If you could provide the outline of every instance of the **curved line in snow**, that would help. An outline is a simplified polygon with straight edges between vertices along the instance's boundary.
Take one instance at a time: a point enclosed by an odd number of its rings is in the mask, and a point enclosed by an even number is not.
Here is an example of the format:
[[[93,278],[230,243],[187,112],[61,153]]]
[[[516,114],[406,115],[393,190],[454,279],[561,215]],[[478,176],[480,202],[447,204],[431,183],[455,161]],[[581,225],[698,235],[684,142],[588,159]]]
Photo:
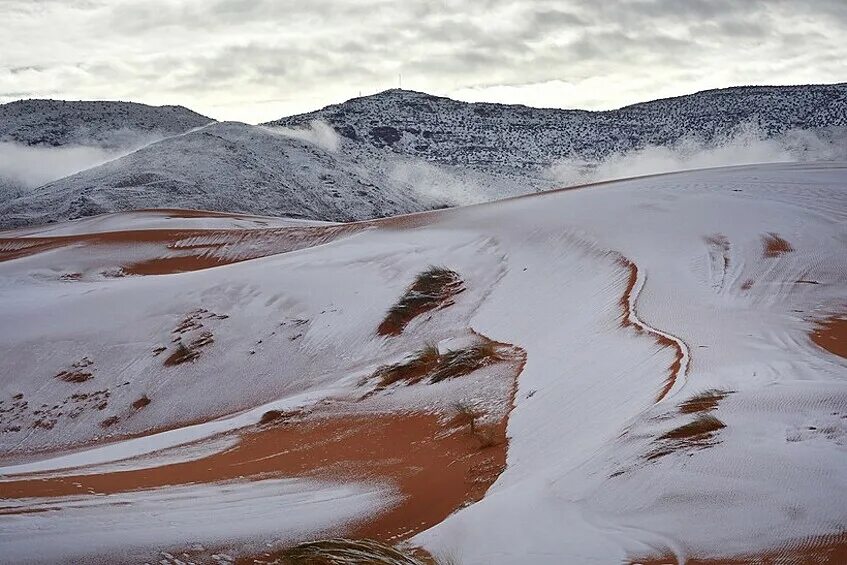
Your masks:
[[[653,336],[659,344],[673,347],[676,351],[676,359],[671,366],[671,373],[655,402],[661,402],[676,388],[682,384],[682,377],[688,374],[690,366],[690,350],[686,343],[678,337],[653,327],[646,323],[637,316],[637,302],[646,282],[646,274],[632,261],[620,253],[616,253],[620,262],[630,271],[630,279],[629,284],[621,302],[624,308],[624,319],[621,325],[626,326],[632,325]]]

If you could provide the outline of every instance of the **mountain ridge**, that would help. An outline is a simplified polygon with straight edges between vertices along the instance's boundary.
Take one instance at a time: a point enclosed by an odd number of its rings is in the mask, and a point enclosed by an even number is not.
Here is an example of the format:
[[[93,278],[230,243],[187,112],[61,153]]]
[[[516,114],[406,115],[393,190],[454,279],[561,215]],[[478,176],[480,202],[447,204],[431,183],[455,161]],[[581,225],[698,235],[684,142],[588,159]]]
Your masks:
[[[86,127],[99,130],[102,144],[117,130],[113,123],[130,110],[141,112],[126,123],[152,128],[149,116],[177,116],[168,127],[177,132],[103,164],[43,184],[0,205],[0,227],[16,227],[136,208],[176,207],[336,221],[359,220],[490,200],[552,188],[573,182],[557,168],[564,162],[582,183],[595,178],[579,176],[594,173],[607,160],[656,148],[671,153],[687,143],[686,151],[721,149],[741,134],[744,144],[763,143],[768,151],[780,150],[778,159],[847,158],[847,82],[833,85],[742,87],[711,90],[604,111],[547,109],[518,105],[463,102],[416,91],[393,89],[258,125],[235,122],[202,122],[210,118],[182,110],[93,102],[86,108],[106,107],[113,111],[98,122],[95,112],[44,128],[50,141],[80,138]],[[613,175],[626,176],[642,173],[626,163]],[[34,124],[30,143],[45,143]],[[824,146],[830,154],[820,158],[817,146]]]

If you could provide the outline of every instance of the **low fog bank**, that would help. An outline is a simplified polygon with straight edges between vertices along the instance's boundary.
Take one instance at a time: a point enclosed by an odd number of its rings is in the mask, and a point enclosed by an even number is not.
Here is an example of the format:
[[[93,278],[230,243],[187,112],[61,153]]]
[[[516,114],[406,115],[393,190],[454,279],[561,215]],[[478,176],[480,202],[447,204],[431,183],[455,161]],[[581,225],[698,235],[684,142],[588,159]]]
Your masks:
[[[337,152],[341,141],[340,136],[333,127],[321,120],[312,120],[308,128],[297,128],[257,126],[272,133],[285,137],[310,143],[332,153]]]
[[[70,145],[55,146],[29,145],[13,142],[0,142],[0,189],[7,195],[11,192],[25,193],[25,189],[31,189],[126,155],[147,145],[163,139],[163,135],[149,134],[119,130],[111,134],[109,139]]]
[[[847,128],[826,128],[818,130],[792,130],[774,137],[768,137],[757,126],[747,124],[740,127],[731,135],[709,142],[694,136],[686,137],[669,146],[650,145],[634,150],[612,154],[598,161],[589,161],[577,158],[555,161],[543,174],[560,186],[566,186],[652,174],[713,167],[782,162],[835,161],[847,161]]]

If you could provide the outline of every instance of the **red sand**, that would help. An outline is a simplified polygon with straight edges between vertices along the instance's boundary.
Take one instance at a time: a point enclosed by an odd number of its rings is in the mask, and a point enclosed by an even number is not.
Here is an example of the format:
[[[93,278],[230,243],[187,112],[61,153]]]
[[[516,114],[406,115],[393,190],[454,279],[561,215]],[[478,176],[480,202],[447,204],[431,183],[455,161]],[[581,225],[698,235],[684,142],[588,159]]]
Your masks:
[[[366,223],[345,225],[311,226],[286,228],[210,230],[160,229],[119,231],[66,236],[28,237],[14,237],[0,238],[0,262],[19,258],[63,247],[84,246],[87,253],[95,253],[99,250],[107,251],[126,246],[151,245],[152,249],[149,258],[132,263],[113,265],[121,268],[126,275],[159,275],[198,270],[301,249],[325,243],[367,227]],[[238,254],[227,253],[225,247],[230,244],[238,247]],[[205,243],[196,243],[197,239]]]
[[[832,317],[824,321],[812,332],[811,337],[812,341],[824,349],[836,355],[847,358],[847,315]]]
[[[787,241],[775,233],[770,233],[762,237],[764,246],[763,255],[766,258],[778,257],[783,254],[793,252],[794,250],[793,246]]]
[[[510,362],[512,368],[505,374],[513,380],[509,397],[500,400],[508,403],[507,415],[485,428],[494,442],[484,445],[461,421],[445,422],[443,415],[418,412],[407,413],[306,416],[299,414],[281,414],[266,425],[240,431],[238,444],[229,450],[197,460],[145,469],[97,474],[81,474],[47,479],[33,478],[3,483],[4,498],[49,497],[79,494],[106,494],[166,486],[234,480],[258,480],[276,477],[304,476],[350,481],[374,481],[395,485],[405,497],[399,504],[362,522],[341,529],[332,535],[358,538],[365,537],[390,542],[407,538],[438,523],[462,506],[480,500],[505,467],[507,446],[506,426],[514,395],[516,379],[522,369],[525,356]],[[268,554],[246,559],[267,558]]]

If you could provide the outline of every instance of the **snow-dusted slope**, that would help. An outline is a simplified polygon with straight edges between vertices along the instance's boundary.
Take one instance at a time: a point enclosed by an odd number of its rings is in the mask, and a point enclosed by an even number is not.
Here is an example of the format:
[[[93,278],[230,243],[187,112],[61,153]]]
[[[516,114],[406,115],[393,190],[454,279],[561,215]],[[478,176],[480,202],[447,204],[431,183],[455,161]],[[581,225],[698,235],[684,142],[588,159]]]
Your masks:
[[[269,214],[337,221],[376,217],[431,208],[440,203],[427,198],[415,197],[407,184],[398,187],[385,181],[385,174],[376,167],[363,167],[348,158],[306,142],[279,135],[264,128],[233,122],[215,124],[149,145],[127,156],[39,188],[31,195],[11,201],[1,208],[7,226],[21,225],[81,217],[111,211],[144,208],[183,208]]]
[[[449,414],[451,402],[462,400],[493,411],[491,388],[501,381],[493,366],[445,381],[375,388],[368,375],[429,343],[446,351],[477,335],[521,349],[525,355],[508,421],[508,455],[486,495],[424,531],[411,513],[398,536],[456,563],[580,563],[731,558],[760,563],[767,554],[791,563],[825,549],[836,564],[847,542],[847,360],[820,347],[810,338],[818,323],[844,312],[847,274],[847,164],[755,166],[697,171],[629,180],[344,227],[248,229],[237,243],[227,230],[177,235],[160,230],[51,238],[39,234],[2,240],[0,270],[0,357],[4,368],[2,426],[4,514],[0,514],[0,551],[15,560],[52,561],[98,553],[114,561],[199,542],[232,554],[276,538],[283,545],[322,536],[347,534],[389,511],[373,501],[430,507],[450,483],[415,493],[366,466],[370,487],[353,480],[346,495],[337,483],[340,470],[354,468],[322,438],[316,482],[279,484],[285,460],[308,447],[305,440],[290,450],[250,439],[254,423],[271,409],[289,415],[279,434],[318,424],[297,414],[393,413],[392,429],[402,429],[410,413]],[[460,275],[464,289],[449,302],[414,319],[397,336],[379,336],[380,322],[410,282],[430,265],[441,265]],[[192,467],[173,474],[165,465],[219,450],[222,466],[239,452],[232,444],[267,445],[271,452],[238,463],[231,482],[185,491]],[[116,268],[170,253],[257,259],[177,274],[114,276]],[[187,535],[150,540],[137,516],[183,524],[193,507],[197,515]],[[173,351],[176,336],[193,343],[210,333],[193,362],[168,367],[161,359]],[[292,497],[302,487],[303,512],[277,516],[255,500]],[[121,531],[121,543],[104,546],[79,542],[107,527]],[[277,254],[271,246],[296,236],[314,246]],[[101,441],[104,436],[118,442],[73,453],[36,453]],[[353,421],[339,432],[344,448],[359,440]],[[237,528],[221,528],[218,511],[228,505]],[[336,500],[346,526],[320,501]],[[127,475],[102,468],[117,458]],[[419,441],[409,444],[410,458],[429,444]],[[262,474],[250,475],[247,464],[267,464]],[[173,447],[207,437],[214,443]],[[277,533],[264,520],[284,519]],[[98,468],[61,471],[88,462]]]
[[[12,102],[0,105],[0,142],[13,142],[29,146],[47,146],[54,147],[72,145],[94,146],[110,149],[117,149],[137,145],[137,138],[143,136],[153,139],[177,134],[210,123],[211,119],[180,106],[163,106],[157,107],[128,102],[94,101],[69,101],[32,99]]]
[[[477,167],[513,169],[539,172],[557,160],[579,158],[594,162],[616,152],[623,152],[652,144],[669,145],[685,137],[693,137],[707,143],[730,138],[742,124],[755,126],[768,136],[796,129],[818,129],[847,126],[847,84],[787,87],[743,87],[706,91],[686,96],[643,103],[616,110],[597,112],[578,110],[545,109],[486,103],[466,103],[413,91],[391,90],[372,96],[361,97],[314,112],[280,119],[267,125],[299,127],[315,119],[327,122],[348,138],[403,154],[418,156],[428,161]]]
[[[15,197],[28,196],[35,187],[125,155],[145,145],[172,135],[177,135],[209,123],[210,119],[182,107],[171,106],[155,107],[135,103],[40,100],[22,100],[0,105],[0,193],[4,201]]]
[[[491,104],[470,104],[411,91],[391,90],[260,126],[232,123],[211,125],[199,132],[167,140],[133,154],[23,193],[15,190],[0,208],[0,227],[14,227],[141,207],[183,207],[266,215],[288,215],[320,220],[357,220],[484,201],[582,182],[596,173],[605,178],[665,170],[744,163],[847,158],[847,88],[843,85],[741,88],[703,92],[679,98],[660,100],[607,112],[531,108]],[[146,113],[133,106],[135,119],[114,117],[127,106],[92,102],[79,117],[44,113],[49,118],[28,135],[26,124],[14,126],[31,143],[92,135],[99,140],[123,134],[109,127],[131,127],[134,134],[172,117],[175,129],[202,122],[202,117],[180,115],[177,109],[139,107],[158,116],[145,122]],[[603,163],[629,155],[631,160],[606,170]],[[649,152],[632,163],[632,152]],[[719,155],[697,159],[698,155],[716,151]],[[97,131],[84,133],[89,120]],[[97,118],[97,104],[102,104],[104,116]]]

